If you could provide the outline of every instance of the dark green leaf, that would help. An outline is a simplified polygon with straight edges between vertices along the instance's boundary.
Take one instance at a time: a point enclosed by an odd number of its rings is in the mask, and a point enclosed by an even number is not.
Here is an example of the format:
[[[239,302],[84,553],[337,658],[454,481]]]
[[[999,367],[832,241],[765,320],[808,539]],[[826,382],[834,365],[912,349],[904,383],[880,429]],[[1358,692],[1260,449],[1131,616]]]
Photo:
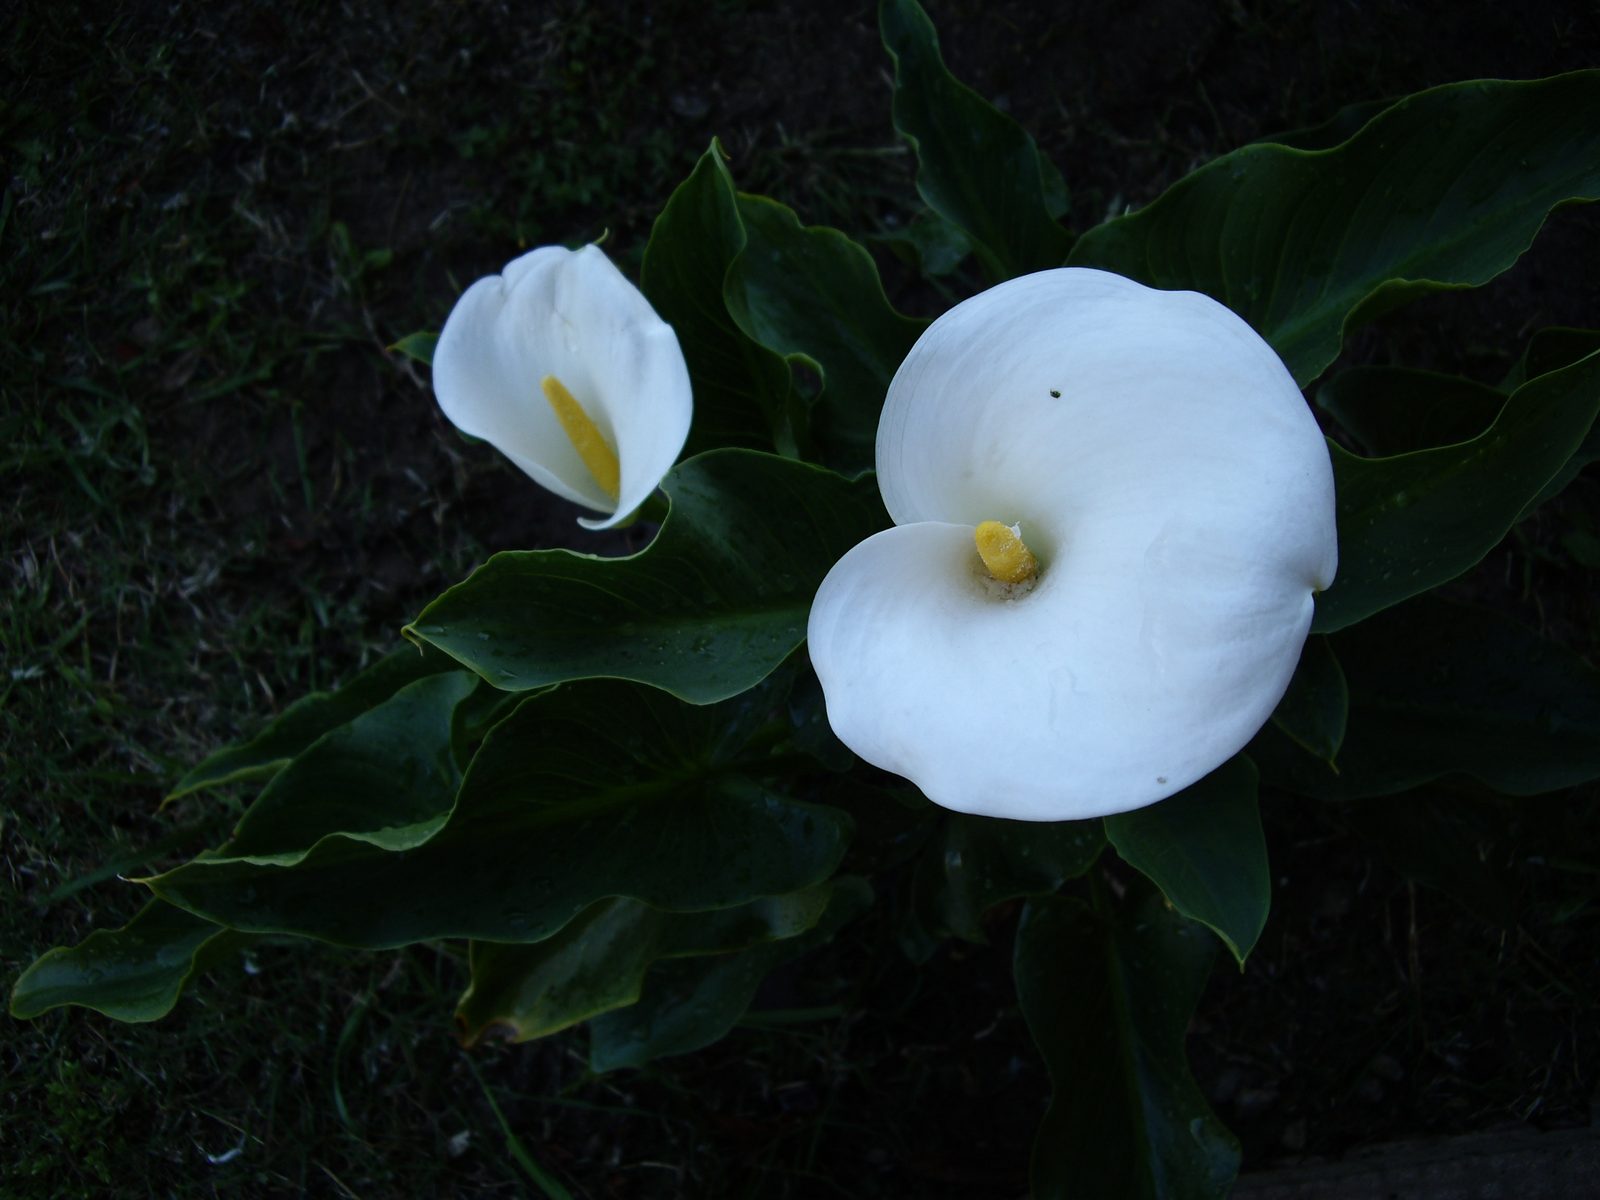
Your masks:
[[[433,356],[439,337],[438,332],[426,331],[418,331],[404,336],[390,346],[389,350],[424,364],[431,366]]]
[[[925,324],[898,314],[887,301],[874,262],[863,248],[835,229],[801,226],[793,211],[764,197],[739,196],[738,207],[749,241],[728,272],[726,288],[727,309],[745,334],[773,352],[814,365],[823,378],[810,428],[826,464],[854,474],[873,465],[878,417],[889,381]]]
[[[1338,355],[1345,328],[1429,290],[1480,285],[1509,267],[1530,244],[1550,210],[1567,201],[1600,197],[1600,125],[1590,115],[1600,107],[1600,72],[1586,71],[1530,82],[1481,81],[1436,88],[1399,101],[1338,147],[1313,153],[1270,144],[1248,145],[1192,173],[1143,210],[1093,229],[1073,248],[1072,263],[1105,268],[1163,289],[1194,289],[1211,295],[1242,316],[1274,346],[1302,385],[1315,378]]]
[[[691,1052],[717,1041],[731,1029],[747,1009],[763,979],[776,967],[822,944],[871,903],[871,890],[859,878],[843,877],[834,882],[826,911],[812,929],[801,935],[731,953],[664,961],[651,968],[640,1001],[629,1007],[605,1013],[591,1022],[590,1069],[599,1072],[644,1065],[655,1058]]]
[[[918,157],[917,189],[931,209],[966,233],[987,273],[996,280],[1062,264],[1072,240],[1053,217],[1065,209],[1064,186],[1058,173],[1044,161],[1031,137],[1016,123],[951,76],[943,63],[934,27],[916,0],[883,0],[879,13],[883,43],[896,64],[893,115],[897,130],[913,145]]]
[[[452,740],[457,763],[464,768],[470,761],[478,746],[490,730],[513,711],[527,693],[509,693],[494,687],[480,678],[473,692],[456,707],[452,722]],[[452,659],[448,659],[453,666],[460,666]]]
[[[805,669],[797,674],[789,695],[788,712],[796,748],[815,759],[829,771],[846,772],[856,761],[855,756],[835,735],[826,717],[826,700],[814,671]]]
[[[295,933],[349,945],[382,948],[443,936],[524,942],[544,940],[597,900],[619,895],[678,912],[731,907],[762,897],[800,891],[827,878],[837,866],[849,834],[850,819],[836,809],[794,801],[763,784],[768,750],[748,740],[779,711],[789,679],[714,706],[685,705],[653,689],[608,680],[569,685],[530,697],[490,732],[467,773],[448,821],[427,843],[399,851],[330,833],[299,861],[286,867],[206,856],[148,881],[158,894],[197,913],[241,929]]]
[[[1540,331],[1531,339],[1522,359],[1502,387],[1520,378],[1532,379],[1566,367],[1600,350],[1600,331],[1553,327]],[[1585,466],[1600,460],[1600,422],[1596,422],[1574,453],[1523,511],[1523,517],[1565,489]]]
[[[195,791],[234,782],[271,776],[323,735],[376,706],[413,681],[458,667],[453,659],[431,647],[404,644],[332,693],[314,692],[294,702],[252,739],[214,753],[189,772],[166,798],[170,801]]]
[[[1571,365],[1600,349],[1600,330],[1581,329],[1557,326],[1539,330],[1530,339],[1520,360],[1500,383],[1501,391],[1510,392],[1531,379]]]
[[[9,1005],[12,1016],[28,1020],[56,1007],[74,1005],[90,1008],[114,1019],[129,1022],[155,1021],[171,1011],[188,980],[216,955],[243,943],[243,937],[156,899],[145,906],[128,924],[118,929],[96,931],[76,947],[51,949],[24,971],[15,984]]]
[[[1582,444],[1600,409],[1600,353],[1569,367],[1536,378],[1514,392],[1490,428],[1472,441],[1383,459],[1360,459],[1330,443],[1336,481],[1340,562],[1334,585],[1317,598],[1313,629],[1321,633],[1338,630],[1458,576],[1487,554]]]
[[[1228,1194],[1240,1162],[1237,1143],[1208,1107],[1190,1073],[1184,1047],[1185,1033],[1211,968],[1215,948],[1208,933],[1150,897],[1127,907],[1113,923],[1073,899],[1046,896],[1029,902],[1017,932],[1015,974],[1022,1011],[1049,1069],[1054,1093],[1034,1144],[1031,1172],[1034,1200],[1101,1197],[1123,1200],[1220,1200]]]
[[[1371,120],[1396,102],[1396,97],[1386,99],[1358,102],[1342,107],[1330,118],[1320,124],[1281,132],[1256,139],[1255,143],[1272,143],[1304,151],[1315,151],[1328,149],[1347,141]]]
[[[1508,394],[1528,381],[1573,365],[1600,348],[1600,332],[1556,327],[1537,332],[1520,359],[1498,389],[1453,377],[1395,367],[1357,367],[1340,373],[1318,391],[1317,404],[1328,412],[1373,455],[1389,456],[1466,441],[1481,435],[1493,422]],[[1518,519],[1524,518],[1567,486],[1583,467],[1600,458],[1600,430],[1594,425],[1562,467],[1524,507]]]
[[[646,971],[658,960],[729,952],[796,936],[814,927],[827,908],[833,884],[825,883],[788,895],[762,898],[741,906],[704,912],[671,913],[628,898],[610,897],[588,907],[552,937],[534,944],[472,943],[471,951],[472,982],[457,1004],[456,1021],[464,1043],[469,1046],[488,1033],[519,1042],[539,1037],[638,1000]]]
[[[1488,431],[1504,405],[1508,392],[1457,377],[1399,367],[1367,366],[1340,371],[1316,391],[1316,404],[1332,415],[1369,456],[1388,457],[1469,441]]]
[[[1178,911],[1216,931],[1241,965],[1259,938],[1270,908],[1271,882],[1257,796],[1257,771],[1249,759],[1239,754],[1198,782],[1156,805],[1104,818],[1106,836],[1120,856],[1154,882]]]
[[[641,269],[641,289],[662,318],[673,327],[689,368],[694,395],[694,417],[686,452],[691,454],[722,446],[794,449],[789,423],[790,371],[784,360],[742,334],[727,310],[723,290],[729,269],[745,248],[746,236],[720,146],[714,140],[685,182],[678,187],[656,221]]]
[[[293,864],[325,837],[339,835],[396,851],[423,843],[442,825],[452,806],[460,779],[451,741],[455,708],[472,692],[476,681],[468,672],[457,670],[414,681],[379,705],[318,740],[275,777],[242,817],[231,840],[213,853],[216,858]]]
[[[607,559],[558,550],[501,553],[429,605],[406,633],[435,645],[504,690],[522,690],[573,679],[602,676],[643,681],[699,704],[736,695],[765,677],[803,641],[812,598],[826,573],[849,548],[889,523],[872,479],[850,482],[822,468],[748,451],[710,451],[678,466],[663,480],[672,508],[657,538],[642,552],[629,558]]]
[[[1268,783],[1322,799],[1358,798],[1391,794],[1446,775],[1466,773],[1501,791],[1521,796],[1566,787],[1600,776],[1600,677],[1574,656],[1496,613],[1423,597],[1340,633],[1330,639],[1349,683],[1350,715],[1336,773],[1268,724],[1249,749]]]
[[[1313,634],[1307,639],[1289,688],[1272,715],[1272,720],[1284,733],[1309,752],[1331,764],[1335,761],[1346,731],[1349,700],[1346,680],[1327,638]]]
[[[873,238],[874,243],[887,247],[925,279],[933,280],[952,273],[972,251],[972,243],[960,229],[931,210],[923,208],[898,232],[880,234]]]
[[[1538,331],[1529,341],[1522,357],[1496,388],[1457,377],[1399,367],[1361,366],[1342,371],[1318,389],[1315,402],[1339,421],[1369,455],[1390,456],[1469,440],[1482,434],[1499,414],[1506,397],[1529,380],[1573,365],[1600,348],[1600,331],[1553,327]]]
[[[988,909],[1009,899],[1054,893],[1069,879],[1080,876],[1092,866],[1106,843],[1103,825],[1095,820],[1047,823],[1015,821],[949,812],[941,815],[939,829],[921,850],[913,883],[914,928],[910,933],[913,953],[924,958],[947,933],[979,944],[987,940],[980,921]]]

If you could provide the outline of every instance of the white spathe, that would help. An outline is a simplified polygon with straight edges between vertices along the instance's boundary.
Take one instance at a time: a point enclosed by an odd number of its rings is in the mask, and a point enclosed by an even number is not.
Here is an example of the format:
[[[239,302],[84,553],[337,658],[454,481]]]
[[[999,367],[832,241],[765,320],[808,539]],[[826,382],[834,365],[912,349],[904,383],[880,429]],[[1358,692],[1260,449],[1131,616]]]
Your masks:
[[[463,432],[488,441],[539,484],[565,498],[608,515],[604,519],[580,518],[581,525],[602,530],[627,518],[654,491],[683,448],[693,414],[689,373],[675,334],[638,291],[595,245],[575,250],[544,246],[509,262],[501,275],[479,279],[467,289],[448,317],[432,357],[434,389],[444,414]],[[619,495],[614,499],[603,490],[578,453],[540,388],[545,376],[554,376],[567,388],[614,451],[620,467]]]
[[[1209,773],[1249,742],[1285,692],[1310,626],[1314,593],[1332,584],[1337,558],[1333,478],[1326,444],[1293,379],[1270,347],[1228,308],[1196,292],[1160,292],[1106,272],[1068,267],[1013,279],[956,306],[925,330],[890,383],[875,445],[879,485],[894,526],[853,547],[828,573],[810,612],[808,635],[831,726],[864,760],[913,780],[933,802],[956,811],[1027,820],[1077,819],[1125,811],[1161,800]],[[974,548],[974,527],[988,519],[1016,525],[1041,566],[1033,583],[1010,588],[989,578]]]

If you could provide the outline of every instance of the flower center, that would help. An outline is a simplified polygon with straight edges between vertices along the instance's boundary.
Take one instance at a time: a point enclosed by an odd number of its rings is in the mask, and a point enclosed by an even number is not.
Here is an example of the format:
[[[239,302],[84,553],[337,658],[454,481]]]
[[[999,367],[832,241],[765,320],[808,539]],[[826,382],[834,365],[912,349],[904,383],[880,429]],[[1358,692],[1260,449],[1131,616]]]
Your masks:
[[[564,384],[551,374],[541,380],[541,390],[554,411],[571,443],[599,487],[614,501],[618,499],[620,488],[620,469],[618,457],[593,421]]]
[[[983,521],[975,528],[974,535],[978,553],[985,567],[994,579],[1005,584],[1020,584],[1033,579],[1038,571],[1038,561],[1022,540],[1019,526],[1009,526],[997,521]]]

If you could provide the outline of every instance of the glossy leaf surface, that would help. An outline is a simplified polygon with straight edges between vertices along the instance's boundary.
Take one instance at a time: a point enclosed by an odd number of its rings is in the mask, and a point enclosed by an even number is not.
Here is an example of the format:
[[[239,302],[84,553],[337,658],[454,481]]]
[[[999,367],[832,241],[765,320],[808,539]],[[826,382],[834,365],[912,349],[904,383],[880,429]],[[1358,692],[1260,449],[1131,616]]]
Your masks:
[[[888,523],[872,479],[851,482],[819,467],[749,451],[727,450],[704,454],[676,467],[663,482],[673,506],[656,540],[632,558],[610,559],[553,550],[502,553],[428,605],[406,633],[452,655],[500,689],[522,690],[573,679],[608,676],[646,682],[697,704],[718,701],[748,689],[777,667],[803,640],[812,599],[825,573],[846,550]]]
[[[1360,459],[1331,443],[1338,506],[1339,572],[1330,590],[1318,596],[1312,630],[1331,633],[1458,576],[1485,556],[1581,447],[1600,409],[1600,353],[1532,380],[1512,394],[1490,428],[1470,441],[1382,459]]]
[[[323,735],[344,724],[392,696],[400,688],[418,679],[457,668],[454,660],[432,648],[403,645],[357,675],[334,692],[316,692],[296,700],[251,739],[212,754],[184,776],[169,795],[168,800],[221,784],[271,776]]]
[[[1201,290],[1233,308],[1272,343],[1302,385],[1315,378],[1337,356],[1346,327],[1429,290],[1480,285],[1509,267],[1530,244],[1549,212],[1565,201],[1600,197],[1600,128],[1590,116],[1600,105],[1600,71],[1585,71],[1529,82],[1481,81],[1443,86],[1403,99],[1362,126],[1347,142],[1313,153],[1272,144],[1247,145],[1190,174],[1144,209],[1091,230],[1074,247],[1071,262],[1115,271],[1159,288]]]
[[[165,899],[217,921],[247,930],[297,933],[347,945],[382,948],[443,936],[529,942],[549,937],[590,904],[619,895],[678,912],[722,908],[813,887],[835,870],[850,831],[849,818],[839,810],[789,799],[763,783],[766,749],[748,738],[772,718],[783,692],[769,686],[716,706],[688,706],[654,690],[612,680],[561,687],[529,698],[489,734],[462,782],[454,808],[440,831],[420,845],[397,849],[331,832],[293,864],[262,864],[216,856],[204,857],[147,881]],[[371,796],[379,812],[349,817],[353,826],[370,827],[382,819],[381,797]]]
[[[1390,457],[1468,441],[1483,435],[1501,412],[1508,392],[1458,377],[1400,367],[1362,366],[1339,372],[1316,390],[1316,405],[1332,415],[1370,457]]]
[[[927,280],[933,282],[954,272],[972,251],[971,241],[960,229],[937,213],[924,207],[897,232],[877,234],[870,240],[889,249]]]
[[[729,268],[726,285],[727,307],[744,333],[770,351],[813,364],[822,376],[822,389],[813,406],[812,437],[827,465],[853,474],[872,468],[878,417],[889,380],[925,324],[900,315],[889,304],[872,258],[860,245],[833,228],[801,226],[793,211],[765,197],[739,196],[737,209],[749,237],[745,250]]]
[[[1046,823],[1019,821],[949,812],[939,818],[939,827],[920,852],[913,883],[916,948],[924,957],[946,933],[973,942],[986,942],[981,919],[988,909],[1009,899],[1054,893],[1068,880],[1080,876],[1091,867],[1106,844],[1103,824],[1096,820]]]
[[[469,672],[455,670],[412,682],[379,705],[318,740],[273,779],[240,820],[231,838],[213,856],[290,864],[298,861],[322,838],[337,835],[398,851],[422,843],[438,829],[451,809],[460,777],[453,751],[453,725],[456,708],[473,690],[476,680]]]
[[[1305,151],[1326,150],[1338,145],[1353,136],[1373,118],[1393,105],[1395,98],[1357,102],[1344,106],[1328,119],[1315,125],[1282,131],[1256,139],[1260,143],[1273,143]]]
[[[1555,326],[1539,330],[1530,338],[1521,358],[1500,384],[1502,390],[1511,391],[1533,378],[1571,365],[1600,349],[1600,330]]]
[[[94,932],[76,947],[52,949],[28,967],[16,981],[9,1005],[13,1017],[28,1019],[65,1004],[87,1007],[121,1021],[142,1022],[157,1020],[171,1011],[189,978],[203,967],[203,958],[242,943],[241,936],[158,900],[147,904],[125,927]]]
[[[1034,1200],[1071,1200],[1078,1197],[1115,1197],[1119,1200],[1221,1200],[1230,1190],[1240,1159],[1237,1143],[1209,1108],[1188,1070],[1185,1034],[1215,957],[1212,935],[1151,896],[1131,904],[1112,920],[1067,897],[1047,897],[1030,901],[1018,929],[1014,969],[1022,1011],[1049,1069],[1053,1094],[1035,1141],[1031,1169]]]
[[[879,11],[882,39],[896,66],[893,114],[896,128],[915,148],[918,158],[917,188],[927,205],[966,234],[993,281],[1062,264],[1072,240],[1055,219],[1064,207],[1064,188],[1055,169],[1043,160],[1032,138],[1018,124],[951,76],[944,64],[933,25],[916,0],[885,0]]]
[[[1432,598],[1419,598],[1330,638],[1349,685],[1351,711],[1336,773],[1269,724],[1248,748],[1266,781],[1288,790],[1323,799],[1349,799],[1391,794],[1446,775],[1467,774],[1503,792],[1521,796],[1566,787],[1600,776],[1600,676],[1572,654],[1497,613]]]
[[[1270,905],[1271,882],[1257,796],[1257,771],[1249,759],[1239,754],[1198,782],[1158,804],[1104,818],[1106,836],[1122,858],[1152,880],[1178,911],[1215,931],[1242,965],[1264,928]]]
[[[604,1012],[634,1003],[639,998],[646,971],[658,960],[730,952],[799,935],[817,924],[828,905],[833,885],[826,883],[790,895],[762,898],[743,905],[706,912],[670,913],[624,897],[609,897],[590,906],[549,939],[533,944],[474,942],[470,951],[472,980],[457,1006],[456,1020],[463,1042],[469,1046],[487,1034],[518,1042],[540,1037]]]
[[[1522,382],[1566,367],[1600,350],[1600,330],[1553,327],[1539,331],[1530,341],[1522,358],[1502,387],[1517,387]],[[1583,468],[1600,459],[1600,421],[1596,421],[1573,454],[1524,510],[1524,517],[1568,486]]]
[[[871,891],[863,880],[843,876],[833,883],[827,908],[813,928],[804,934],[731,953],[663,961],[651,969],[638,1003],[601,1015],[591,1023],[590,1067],[596,1071],[642,1066],[656,1058],[691,1052],[719,1040],[744,1016],[762,981],[774,969],[825,942],[871,903]]]
[[[826,715],[826,698],[813,671],[806,669],[797,673],[789,694],[787,708],[795,748],[832,772],[847,772],[857,760],[832,731]]]
[[[729,269],[745,248],[746,234],[737,209],[735,192],[719,145],[714,141],[657,218],[641,268],[640,287],[658,314],[673,327],[688,364],[694,395],[694,416],[685,454],[726,446],[789,449],[791,442],[787,421],[791,374],[783,360],[742,334],[727,310],[723,289]]]
[[[1288,690],[1272,716],[1273,723],[1299,745],[1322,760],[1333,764],[1343,741],[1348,719],[1349,698],[1347,681],[1327,638],[1314,635],[1307,640]]]

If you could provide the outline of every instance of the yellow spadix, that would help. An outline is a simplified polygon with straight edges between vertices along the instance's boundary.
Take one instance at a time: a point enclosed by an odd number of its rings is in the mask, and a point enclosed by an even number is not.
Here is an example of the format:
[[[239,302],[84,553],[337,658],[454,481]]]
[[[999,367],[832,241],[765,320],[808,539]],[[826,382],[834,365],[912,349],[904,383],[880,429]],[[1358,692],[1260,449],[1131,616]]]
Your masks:
[[[581,405],[561,381],[551,374],[541,380],[541,390],[554,411],[572,445],[600,488],[615,502],[620,491],[620,467],[617,454]]]
[[[1006,525],[998,521],[991,520],[980,523],[975,529],[974,535],[978,553],[985,567],[997,581],[1007,584],[1019,584],[1030,580],[1037,574],[1038,566],[1036,558],[1022,540],[1019,527]]]

